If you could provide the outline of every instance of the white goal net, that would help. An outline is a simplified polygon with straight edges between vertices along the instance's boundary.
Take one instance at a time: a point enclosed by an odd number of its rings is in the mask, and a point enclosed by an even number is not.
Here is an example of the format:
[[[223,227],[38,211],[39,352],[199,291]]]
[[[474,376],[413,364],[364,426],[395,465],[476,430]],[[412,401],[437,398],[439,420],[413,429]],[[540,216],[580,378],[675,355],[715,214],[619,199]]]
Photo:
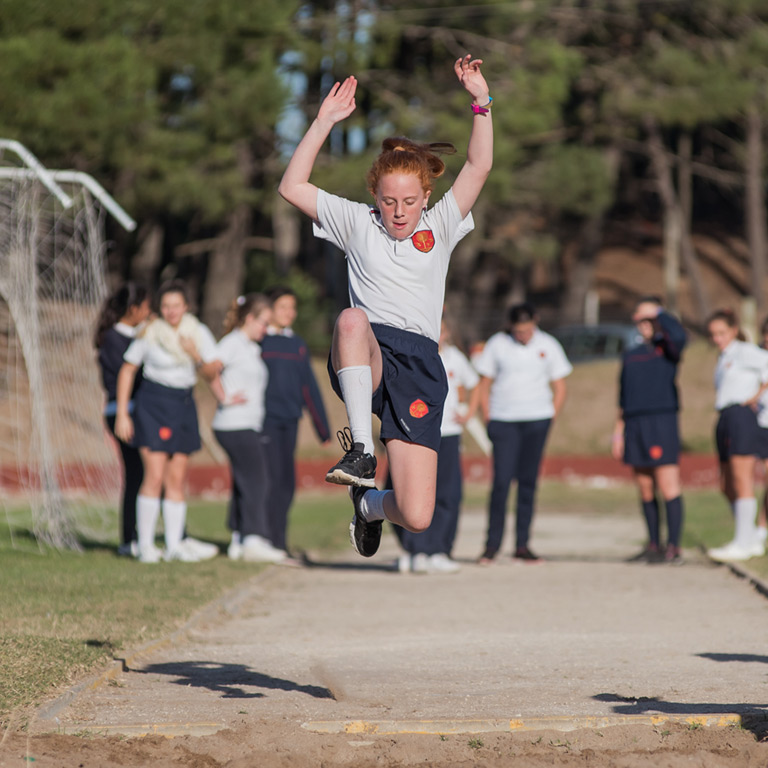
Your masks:
[[[115,204],[91,178],[74,172],[46,172],[20,144],[0,140],[0,496],[12,538],[20,520],[29,520],[36,545],[78,549],[83,535],[101,538],[108,511],[116,507],[121,481],[119,458],[111,437],[106,432],[102,417],[103,397],[93,343],[94,330],[101,303],[106,296],[104,219]]]

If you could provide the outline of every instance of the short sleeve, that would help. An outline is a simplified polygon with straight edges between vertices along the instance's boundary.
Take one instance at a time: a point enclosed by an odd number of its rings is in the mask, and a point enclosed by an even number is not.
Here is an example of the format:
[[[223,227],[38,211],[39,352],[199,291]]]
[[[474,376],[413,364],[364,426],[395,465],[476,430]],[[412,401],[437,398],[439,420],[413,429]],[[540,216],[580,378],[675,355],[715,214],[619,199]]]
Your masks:
[[[478,374],[491,379],[496,378],[498,371],[496,360],[496,349],[498,345],[498,336],[493,336],[486,344],[482,351],[475,361],[475,368]]]
[[[216,359],[220,360],[224,367],[231,365],[237,359],[236,346],[233,342],[233,338],[231,334],[229,334],[221,339],[216,347]]]
[[[213,335],[206,325],[201,324],[199,329],[200,333],[200,349],[198,350],[203,361],[207,363],[217,359],[217,344]]]
[[[125,352],[123,358],[124,361],[136,366],[140,366],[145,361],[148,350],[147,342],[142,338],[138,338],[133,340]]]
[[[319,189],[317,201],[317,221],[313,222],[313,233],[315,237],[328,241],[344,251],[349,240],[361,216],[370,216],[369,207],[361,203],[356,203]]]
[[[475,388],[479,381],[479,377],[476,371],[464,354],[457,350],[456,355],[457,367],[459,371],[459,381],[462,386],[470,390]]]
[[[549,375],[550,381],[555,381],[566,377],[572,372],[573,368],[564,351],[562,346],[555,338],[548,335],[547,338],[550,350],[549,361]]]
[[[451,188],[449,190],[429,211],[425,218],[431,227],[436,229],[441,240],[446,244],[449,255],[458,243],[470,232],[474,229],[474,220],[470,212],[463,220]]]

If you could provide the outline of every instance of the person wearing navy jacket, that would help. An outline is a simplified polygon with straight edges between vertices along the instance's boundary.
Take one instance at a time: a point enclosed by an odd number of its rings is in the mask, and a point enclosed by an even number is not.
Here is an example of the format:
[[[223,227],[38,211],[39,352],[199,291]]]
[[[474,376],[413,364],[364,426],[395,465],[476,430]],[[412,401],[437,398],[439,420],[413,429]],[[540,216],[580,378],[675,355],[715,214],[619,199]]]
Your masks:
[[[117,376],[123,363],[123,355],[135,337],[138,329],[150,315],[149,296],[147,288],[132,282],[128,282],[106,299],[100,314],[94,341],[107,401],[104,410],[105,421],[111,433],[115,434]],[[136,501],[143,478],[143,467],[138,448],[117,438],[123,464],[123,494],[121,508],[121,533],[118,555],[136,556],[138,552],[136,538]],[[135,378],[131,399],[131,409],[135,394],[141,384],[142,378],[140,370]]]
[[[297,314],[296,296],[290,288],[281,286],[272,289],[268,294],[273,303],[272,321],[267,333],[261,342],[262,357],[267,366],[269,375],[265,398],[266,413],[263,430],[269,441],[270,492],[267,506],[273,546],[279,550],[287,551],[287,529],[288,515],[295,491],[295,453],[299,420],[306,408],[319,440],[324,444],[330,440],[330,430],[321,394],[312,367],[307,344],[291,330]]]
[[[683,510],[679,466],[680,442],[678,424],[679,401],[676,380],[678,366],[686,340],[686,334],[680,323],[671,315],[663,310],[661,302],[657,297],[644,297],[638,303],[632,318],[638,330],[640,343],[624,351],[620,377],[619,400],[619,414],[613,434],[612,455],[633,468],[648,532],[648,544],[634,561],[681,563],[680,540],[683,522]],[[668,533],[666,550],[662,551],[660,539],[658,489],[665,501]]]

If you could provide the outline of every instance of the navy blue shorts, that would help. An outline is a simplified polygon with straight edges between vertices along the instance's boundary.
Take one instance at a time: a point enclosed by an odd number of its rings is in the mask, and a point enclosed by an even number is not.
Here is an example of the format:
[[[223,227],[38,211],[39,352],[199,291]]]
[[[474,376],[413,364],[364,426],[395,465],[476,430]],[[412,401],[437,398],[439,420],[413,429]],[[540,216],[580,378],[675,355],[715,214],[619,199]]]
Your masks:
[[[732,405],[722,410],[716,426],[715,438],[719,459],[721,463],[727,462],[731,456],[741,456],[758,455],[760,447],[760,429],[755,411],[748,406],[740,405]]]
[[[764,460],[768,459],[768,428],[763,427],[758,424],[759,429],[758,431],[757,454],[759,458]]]
[[[624,442],[624,463],[633,467],[652,467],[677,464],[679,459],[680,444],[677,413],[644,414],[625,417]]]
[[[135,406],[133,416],[135,434],[133,444],[138,447],[145,447],[157,452],[191,454],[201,448],[196,407],[191,389],[177,389],[164,386],[145,378],[135,397]]]
[[[382,381],[373,394],[371,411],[381,419],[380,440],[396,439],[415,443],[438,451],[441,439],[440,430],[444,403],[448,390],[447,376],[440,356],[437,343],[422,335],[374,323],[370,325],[381,349],[383,368]],[[333,391],[343,400],[338,379],[329,356],[328,370]]]

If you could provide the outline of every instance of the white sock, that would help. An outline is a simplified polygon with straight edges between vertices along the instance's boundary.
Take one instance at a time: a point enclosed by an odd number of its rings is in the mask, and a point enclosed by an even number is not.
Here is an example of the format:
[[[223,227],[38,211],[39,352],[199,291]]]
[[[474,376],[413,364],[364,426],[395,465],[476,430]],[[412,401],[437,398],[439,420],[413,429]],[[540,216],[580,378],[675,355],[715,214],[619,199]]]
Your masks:
[[[756,537],[757,500],[753,497],[737,498],[734,504],[735,530],[734,540],[737,545],[744,548],[749,548],[754,544]]]
[[[367,522],[371,522],[387,519],[384,509],[384,500],[387,495],[394,492],[391,490],[370,490],[365,493],[360,504],[360,511],[362,515]]]
[[[163,500],[162,507],[166,548],[169,553],[174,552],[178,547],[182,540],[185,526],[187,506],[184,501],[177,501]]]
[[[373,455],[374,447],[372,432],[371,402],[373,393],[372,382],[372,372],[370,366],[349,366],[339,370],[337,374],[354,442],[364,443],[364,451]]]
[[[136,504],[137,524],[137,534],[139,551],[149,551],[154,545],[156,528],[160,510],[160,499],[138,495]]]
[[[241,542],[241,535],[239,531],[233,531],[231,535],[231,543],[234,544],[240,544]]]

